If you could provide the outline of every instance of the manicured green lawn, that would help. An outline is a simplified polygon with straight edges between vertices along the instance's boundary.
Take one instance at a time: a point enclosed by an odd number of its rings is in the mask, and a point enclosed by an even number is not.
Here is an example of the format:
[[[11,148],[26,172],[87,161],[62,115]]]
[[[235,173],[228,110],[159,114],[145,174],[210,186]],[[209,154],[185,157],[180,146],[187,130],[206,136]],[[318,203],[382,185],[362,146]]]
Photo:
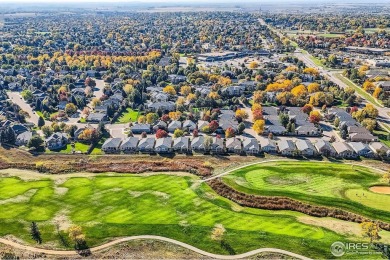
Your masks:
[[[208,251],[221,254],[240,253],[262,247],[276,247],[315,258],[332,258],[328,247],[335,241],[361,241],[350,235],[346,237],[322,227],[304,224],[298,220],[305,215],[296,212],[284,211],[272,211],[244,208],[216,194],[204,183],[197,183],[198,177],[163,175],[146,176],[127,174],[118,174],[114,176],[100,174],[93,177],[79,177],[61,176],[61,181],[57,181],[42,175],[42,179],[24,181],[16,177],[5,177],[0,179],[0,236],[11,234],[33,244],[28,228],[31,221],[37,221],[42,234],[43,246],[48,245],[64,248],[72,248],[65,231],[60,232],[69,244],[63,245],[56,230],[56,224],[68,226],[72,224],[82,225],[89,246],[97,245],[113,237],[147,234],[165,236],[185,242]],[[211,233],[215,224],[223,224],[227,231],[224,239],[228,246],[223,247],[220,242],[211,240]]]
[[[44,118],[43,113],[40,111],[35,111],[37,115],[43,118]]]
[[[381,130],[374,130],[373,133],[374,135],[378,136],[378,137],[380,141],[381,142],[390,147],[390,142],[387,138],[387,137],[389,133],[385,131]]]
[[[68,145],[59,150],[55,150],[51,151],[47,149],[46,148],[46,153],[59,153],[70,154],[72,152],[72,148],[71,144],[68,144]],[[75,147],[74,149],[76,152],[79,151],[83,153],[86,153],[89,147],[89,145],[87,144],[85,144],[77,142],[75,143]]]
[[[130,108],[127,108],[122,114],[116,121],[116,123],[123,123],[136,122],[138,117],[138,113],[140,113],[136,110],[134,110]]]
[[[390,222],[390,195],[372,193],[369,188],[377,184],[381,185],[385,185],[381,178],[381,174],[377,173],[367,168],[344,164],[313,162],[278,162],[251,166],[238,170],[232,174],[224,177],[223,180],[229,185],[240,191],[252,194],[279,196],[287,196],[296,199],[316,204],[341,208],[376,219],[379,219]]]

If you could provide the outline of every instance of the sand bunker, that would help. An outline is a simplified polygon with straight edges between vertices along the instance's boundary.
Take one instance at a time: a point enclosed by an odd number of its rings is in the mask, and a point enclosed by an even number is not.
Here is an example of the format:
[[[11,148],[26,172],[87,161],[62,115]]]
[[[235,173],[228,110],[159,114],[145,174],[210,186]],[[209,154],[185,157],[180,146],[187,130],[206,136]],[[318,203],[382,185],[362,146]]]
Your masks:
[[[375,193],[386,194],[390,195],[390,187],[388,186],[373,186],[372,188],[371,186],[369,190]]]

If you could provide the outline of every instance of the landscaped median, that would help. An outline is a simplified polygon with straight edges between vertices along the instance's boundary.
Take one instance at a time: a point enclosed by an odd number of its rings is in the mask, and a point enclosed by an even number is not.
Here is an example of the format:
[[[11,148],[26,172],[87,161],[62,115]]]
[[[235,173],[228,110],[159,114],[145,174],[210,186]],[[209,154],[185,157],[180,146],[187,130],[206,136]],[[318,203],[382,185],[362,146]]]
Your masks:
[[[340,80],[347,85],[351,87],[360,95],[365,99],[370,102],[381,107],[383,107],[383,106],[380,101],[371,96],[370,94],[365,91],[360,87],[350,80],[342,75],[341,73],[338,73],[334,75]]]

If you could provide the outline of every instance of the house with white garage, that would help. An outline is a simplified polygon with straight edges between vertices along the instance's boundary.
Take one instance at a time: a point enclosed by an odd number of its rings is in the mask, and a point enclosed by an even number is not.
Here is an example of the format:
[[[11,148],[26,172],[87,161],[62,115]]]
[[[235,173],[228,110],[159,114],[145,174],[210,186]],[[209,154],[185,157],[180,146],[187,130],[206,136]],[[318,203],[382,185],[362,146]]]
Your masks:
[[[375,154],[369,147],[369,145],[361,142],[349,142],[348,144],[354,151],[358,156],[369,157],[374,157],[375,155]]]
[[[242,143],[243,149],[244,152],[249,155],[255,155],[259,154],[260,150],[260,146],[258,142],[255,138],[245,138]]]
[[[103,144],[101,149],[106,153],[119,153],[120,151],[120,147],[122,140],[121,138],[108,138]]]
[[[28,142],[29,142],[33,135],[34,134],[30,131],[25,131],[27,132],[23,132],[18,135],[17,136],[15,141],[15,145],[20,146],[27,146]]]
[[[266,137],[259,136],[258,138],[260,145],[262,151],[268,153],[277,153],[277,146],[275,141],[270,139]]]
[[[151,125],[149,124],[134,124],[131,128],[132,133],[135,134],[140,134],[144,132],[148,134],[149,133],[151,133]]]
[[[190,141],[189,137],[185,137],[184,136],[180,137],[173,139],[173,142],[172,149],[176,152],[186,153],[189,152],[190,148]]]
[[[282,140],[277,143],[278,147],[278,151],[283,155],[287,156],[291,156],[295,154],[296,148],[294,142],[291,140]]]
[[[227,138],[226,140],[225,147],[226,145],[226,150],[228,153],[232,153],[241,154],[242,150],[242,143],[240,139],[236,137],[230,137],[232,138]]]
[[[306,156],[308,157],[315,156],[317,153],[317,151],[313,144],[308,140],[304,139],[297,139],[297,141],[295,143],[297,149],[302,156]]]
[[[357,156],[357,154],[346,144],[348,143],[342,142],[335,142],[333,143],[332,143],[334,150],[335,148],[336,153],[336,157],[343,158],[356,158]]]
[[[318,153],[326,157],[333,157],[337,155],[336,151],[333,147],[331,143],[322,139],[318,139],[314,144],[315,148],[316,148]]]
[[[183,123],[183,127],[182,125],[183,130],[185,130],[189,132],[194,131],[192,130],[196,129],[197,126],[196,125],[193,121],[189,120],[185,120]]]
[[[137,147],[139,140],[139,138],[137,137],[129,137],[125,139],[124,139],[121,144],[120,149],[122,152],[127,153],[133,153],[137,152]]]
[[[191,143],[191,148],[194,152],[203,153],[209,150],[207,149],[206,148],[204,143],[205,137],[203,136],[199,136],[194,138],[193,139]]]
[[[182,122],[175,120],[174,120],[170,122],[168,126],[168,131],[172,133],[177,129],[181,129],[182,127]]]
[[[172,138],[170,137],[166,137],[164,138],[158,138],[155,143],[155,152],[160,153],[168,153],[172,152]]]
[[[224,143],[222,138],[218,137],[213,137],[212,139],[212,143],[210,149],[211,147],[211,152],[215,153],[220,154],[224,152]]]
[[[369,145],[370,149],[374,151],[377,155],[383,155],[390,156],[390,151],[389,147],[388,147],[381,142],[371,142]]]
[[[149,153],[154,152],[154,150],[155,138],[151,137],[146,137],[148,138],[144,138],[140,139],[137,147],[138,151],[140,151],[142,153]]]

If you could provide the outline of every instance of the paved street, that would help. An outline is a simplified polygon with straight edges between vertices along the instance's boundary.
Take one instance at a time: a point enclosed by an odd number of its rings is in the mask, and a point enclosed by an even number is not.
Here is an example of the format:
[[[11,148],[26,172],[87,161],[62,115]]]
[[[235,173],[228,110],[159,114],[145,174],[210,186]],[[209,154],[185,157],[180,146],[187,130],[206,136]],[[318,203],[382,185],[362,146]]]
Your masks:
[[[33,110],[29,104],[25,102],[19,92],[7,92],[8,96],[11,100],[12,102],[16,104],[24,111],[28,113],[30,117],[25,119],[28,120],[26,121],[36,124],[34,125],[38,125],[38,121],[39,117]],[[45,122],[46,125],[50,125],[50,122],[46,121]]]

